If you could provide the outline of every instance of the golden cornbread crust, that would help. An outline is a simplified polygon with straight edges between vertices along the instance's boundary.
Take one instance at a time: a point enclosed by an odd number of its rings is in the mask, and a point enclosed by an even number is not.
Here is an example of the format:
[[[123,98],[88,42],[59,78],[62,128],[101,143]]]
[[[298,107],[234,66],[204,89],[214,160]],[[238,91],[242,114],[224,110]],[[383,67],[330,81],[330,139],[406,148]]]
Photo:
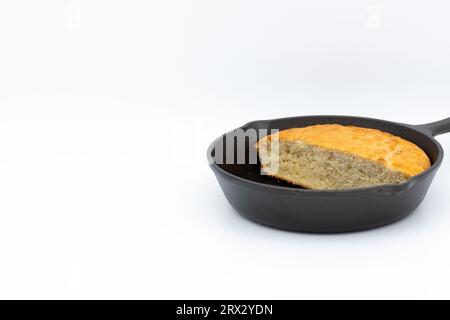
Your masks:
[[[376,162],[391,170],[400,172],[410,177],[420,174],[431,166],[430,160],[424,151],[415,144],[386,132],[375,129],[364,128],[352,126],[346,126],[335,124],[325,124],[321,125],[315,125],[302,128],[294,128],[283,130],[279,132],[279,141],[290,141],[294,142],[298,141],[323,148],[358,156],[364,159]],[[262,140],[271,139],[269,135],[258,142],[260,144]]]

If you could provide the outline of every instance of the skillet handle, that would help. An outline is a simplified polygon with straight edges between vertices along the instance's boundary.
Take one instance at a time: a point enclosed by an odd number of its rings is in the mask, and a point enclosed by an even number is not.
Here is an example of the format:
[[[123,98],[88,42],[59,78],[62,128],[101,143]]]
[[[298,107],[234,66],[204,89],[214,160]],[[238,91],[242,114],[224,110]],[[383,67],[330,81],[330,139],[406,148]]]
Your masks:
[[[448,118],[443,120],[431,123],[419,125],[416,125],[415,127],[433,136],[435,136],[446,133],[450,132],[450,118]]]

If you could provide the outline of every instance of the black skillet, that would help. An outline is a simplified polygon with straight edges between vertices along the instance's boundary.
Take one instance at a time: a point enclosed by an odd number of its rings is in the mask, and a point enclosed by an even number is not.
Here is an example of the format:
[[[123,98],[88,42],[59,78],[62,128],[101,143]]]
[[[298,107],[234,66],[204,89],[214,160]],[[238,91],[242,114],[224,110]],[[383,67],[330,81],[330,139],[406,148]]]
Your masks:
[[[443,159],[443,148],[433,137],[450,131],[450,118],[429,124],[419,125],[410,125],[369,118],[342,116],[303,116],[251,122],[216,139],[208,149],[208,160],[229,203],[243,216],[256,222],[277,228],[295,231],[321,233],[349,232],[374,228],[398,221],[413,212],[421,203]],[[256,152],[251,136],[246,132],[257,132],[256,140],[267,134],[262,129],[283,129],[327,123],[333,123],[378,129],[399,136],[416,144],[427,153],[432,163],[431,168],[401,184],[335,191],[307,190],[261,174],[259,162],[254,160]],[[245,157],[237,160],[238,148],[244,148]],[[232,143],[227,148],[227,141]],[[245,138],[240,139],[239,134]]]

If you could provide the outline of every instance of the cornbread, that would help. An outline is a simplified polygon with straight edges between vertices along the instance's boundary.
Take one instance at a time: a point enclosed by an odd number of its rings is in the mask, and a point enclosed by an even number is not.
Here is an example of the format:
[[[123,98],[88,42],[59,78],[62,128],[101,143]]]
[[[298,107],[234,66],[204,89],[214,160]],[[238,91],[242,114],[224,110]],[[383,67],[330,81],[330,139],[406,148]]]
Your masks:
[[[401,183],[416,175],[420,174],[431,166],[430,160],[424,151],[415,144],[386,132],[375,129],[364,128],[352,126],[344,126],[336,124],[311,125],[303,128],[291,128],[262,138],[256,145],[262,168],[265,173],[276,178],[310,189],[331,190],[348,189],[380,185]]]

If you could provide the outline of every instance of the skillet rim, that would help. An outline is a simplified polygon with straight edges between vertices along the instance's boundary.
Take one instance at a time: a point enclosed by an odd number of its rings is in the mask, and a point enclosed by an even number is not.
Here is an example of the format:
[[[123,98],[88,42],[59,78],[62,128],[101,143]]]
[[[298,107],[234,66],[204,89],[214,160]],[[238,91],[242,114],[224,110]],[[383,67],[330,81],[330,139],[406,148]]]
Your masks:
[[[444,157],[444,151],[442,146],[431,133],[426,131],[421,125],[416,125],[400,123],[382,119],[355,116],[335,115],[307,115],[301,116],[286,117],[262,120],[257,120],[251,121],[233,130],[227,132],[214,140],[209,146],[207,150],[207,157],[209,165],[212,169],[220,172],[229,178],[237,180],[241,182],[263,188],[274,189],[274,191],[293,193],[299,193],[303,195],[323,195],[332,196],[347,195],[357,193],[367,193],[371,192],[382,193],[382,192],[393,193],[408,190],[417,183],[437,170],[440,166]],[[220,167],[212,158],[211,153],[217,143],[225,136],[239,129],[243,129],[248,126],[253,125],[259,122],[265,122],[285,120],[290,120],[302,118],[317,118],[335,118],[376,121],[408,128],[422,134],[437,146],[438,150],[438,156],[435,162],[428,169],[400,184],[390,184],[351,189],[335,190],[318,190],[293,187],[281,186],[258,182],[240,177],[229,172]]]

